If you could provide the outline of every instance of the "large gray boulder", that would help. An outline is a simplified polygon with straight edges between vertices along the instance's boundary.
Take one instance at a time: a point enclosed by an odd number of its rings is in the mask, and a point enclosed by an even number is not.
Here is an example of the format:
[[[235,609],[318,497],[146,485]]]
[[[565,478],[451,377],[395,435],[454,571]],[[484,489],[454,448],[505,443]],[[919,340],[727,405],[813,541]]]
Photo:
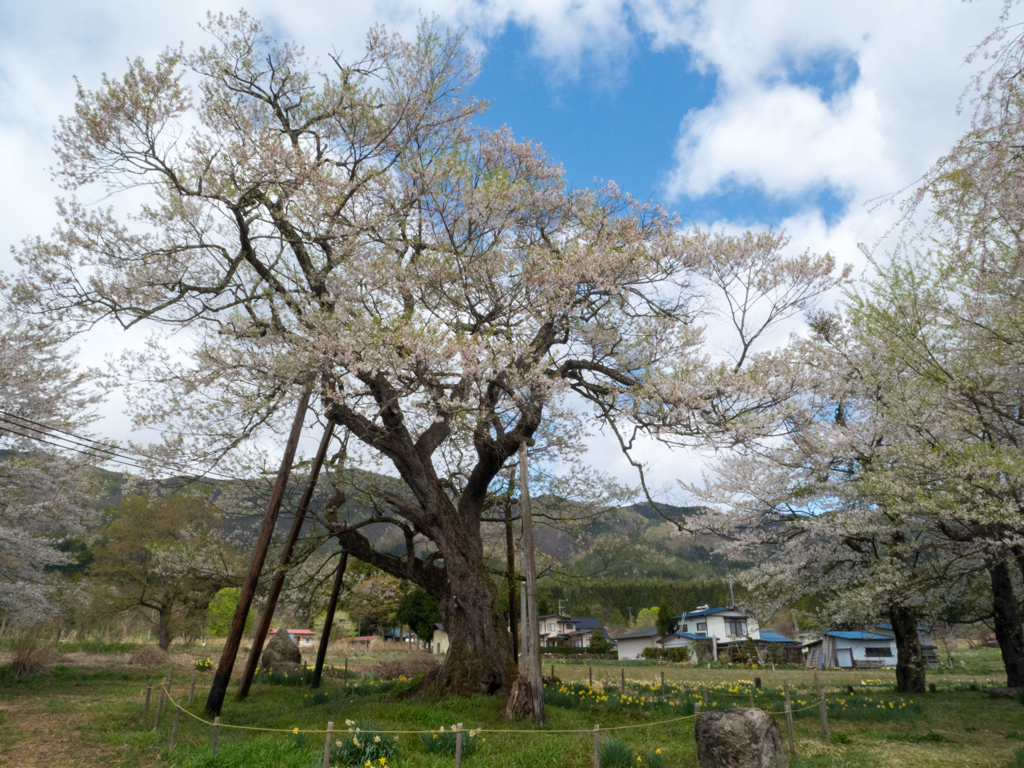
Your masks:
[[[739,708],[718,712],[702,712],[696,717],[695,732],[698,759],[701,768],[788,768],[789,762],[784,750],[781,729],[768,714],[758,708]]]
[[[301,654],[298,646],[285,631],[280,630],[274,634],[264,650],[262,656],[262,666],[273,672],[290,672],[296,669],[301,663]]]

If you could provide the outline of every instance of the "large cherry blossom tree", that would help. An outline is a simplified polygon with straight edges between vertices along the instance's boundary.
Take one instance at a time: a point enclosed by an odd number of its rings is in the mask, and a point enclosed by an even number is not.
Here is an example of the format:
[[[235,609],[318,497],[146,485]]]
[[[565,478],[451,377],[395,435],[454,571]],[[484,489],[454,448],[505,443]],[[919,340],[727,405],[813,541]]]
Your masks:
[[[51,238],[28,242],[18,255],[28,272],[18,296],[39,308],[130,325],[146,322],[180,330],[194,348],[191,366],[159,347],[130,372],[153,390],[139,389],[140,415],[151,424],[176,425],[169,447],[187,445],[191,456],[216,459],[276,419],[301,386],[313,387],[315,411],[348,430],[350,458],[378,462],[402,482],[376,487],[377,520],[403,532],[405,552],[379,552],[358,527],[337,526],[332,532],[351,555],[421,587],[437,598],[452,645],[437,684],[461,692],[509,690],[515,670],[510,641],[484,555],[482,528],[496,478],[553,413],[574,407],[629,447],[644,433],[674,445],[703,439],[732,422],[756,432],[763,411],[786,395],[790,384],[781,360],[756,348],[764,333],[838,283],[831,255],[790,254],[778,232],[729,236],[685,230],[660,206],[639,203],[610,183],[596,190],[567,190],[561,170],[533,144],[515,140],[510,130],[484,131],[471,122],[486,106],[468,95],[475,66],[457,38],[438,35],[427,25],[412,44],[374,30],[360,61],[319,67],[294,46],[270,40],[255,21],[243,15],[209,20],[213,44],[194,53],[167,50],[152,67],[135,60],[122,77],[79,92],[75,111],[57,131],[58,175],[71,190],[98,186],[136,206],[130,215],[72,200],[58,204],[62,222]],[[703,321],[724,305],[724,335],[707,341]]]

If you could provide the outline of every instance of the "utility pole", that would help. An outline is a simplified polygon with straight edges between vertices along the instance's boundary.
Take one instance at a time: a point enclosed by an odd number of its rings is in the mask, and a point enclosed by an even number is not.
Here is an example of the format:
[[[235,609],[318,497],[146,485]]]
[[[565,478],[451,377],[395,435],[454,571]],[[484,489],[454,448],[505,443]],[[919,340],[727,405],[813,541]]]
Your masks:
[[[730,596],[730,608],[735,607],[735,602],[733,594],[733,578],[731,574],[726,574],[729,582]]]
[[[255,673],[259,665],[259,660],[282,589],[287,568],[290,563],[294,548],[301,531],[333,433],[334,421],[329,419],[311,469],[309,478],[282,553],[279,567],[267,599],[267,603],[255,635],[236,698],[241,701],[248,695]]]
[[[206,711],[219,716],[240,645],[245,624],[265,561],[297,448],[311,393],[311,386],[306,385],[303,389],[293,422],[274,488],[245,579],[241,586],[238,602],[206,705]]]
[[[523,531],[523,567],[527,584],[528,634],[529,653],[531,658],[529,667],[534,719],[538,724],[543,725],[545,720],[541,663],[540,654],[538,612],[538,600],[534,554],[534,545],[528,479],[527,448],[525,440],[519,446],[520,481],[521,489],[521,508]]]
[[[627,607],[629,614],[629,626],[631,630],[633,627],[632,608],[630,605],[629,607]]]
[[[561,616],[562,614],[562,605],[563,599],[559,597],[558,602],[558,615]]]

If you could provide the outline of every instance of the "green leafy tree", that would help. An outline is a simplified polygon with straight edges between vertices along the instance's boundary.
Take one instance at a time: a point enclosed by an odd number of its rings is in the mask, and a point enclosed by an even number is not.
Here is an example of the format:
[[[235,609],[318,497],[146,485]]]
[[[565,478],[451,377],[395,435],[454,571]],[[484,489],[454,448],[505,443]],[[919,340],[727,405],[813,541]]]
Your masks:
[[[654,607],[650,608],[643,608],[638,614],[636,620],[636,626],[639,627],[657,626],[659,618],[659,607]]]
[[[433,636],[434,625],[440,621],[438,601],[424,590],[418,588],[404,594],[399,601],[396,616],[399,622],[410,627],[420,640],[430,643]]]
[[[604,654],[609,652],[612,646],[610,642],[605,638],[603,633],[600,629],[596,629],[591,633],[590,648],[591,652],[598,654]]]
[[[676,621],[673,617],[679,613],[671,607],[667,599],[661,603],[657,610],[657,621],[655,625],[657,627],[659,635],[663,637],[674,634],[676,626]]]
[[[207,608],[207,632],[214,637],[226,637],[236,608],[241,588],[235,587],[225,587],[216,593]],[[246,618],[245,629],[249,628],[252,615],[251,610]]]

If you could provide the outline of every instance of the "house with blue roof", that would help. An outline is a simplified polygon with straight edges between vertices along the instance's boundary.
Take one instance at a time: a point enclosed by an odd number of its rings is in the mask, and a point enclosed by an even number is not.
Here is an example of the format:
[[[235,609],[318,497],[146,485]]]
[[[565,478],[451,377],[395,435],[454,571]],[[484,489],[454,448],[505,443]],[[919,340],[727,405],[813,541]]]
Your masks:
[[[673,617],[676,621],[676,632],[681,635],[691,634],[696,637],[713,638],[717,644],[741,641],[749,638],[755,641],[761,639],[757,620],[745,612],[734,607],[711,608],[705,605],[679,616]]]
[[[895,637],[878,632],[860,631],[828,631],[818,640],[807,645],[808,655],[807,668],[837,668],[849,669],[895,667],[897,655]]]

